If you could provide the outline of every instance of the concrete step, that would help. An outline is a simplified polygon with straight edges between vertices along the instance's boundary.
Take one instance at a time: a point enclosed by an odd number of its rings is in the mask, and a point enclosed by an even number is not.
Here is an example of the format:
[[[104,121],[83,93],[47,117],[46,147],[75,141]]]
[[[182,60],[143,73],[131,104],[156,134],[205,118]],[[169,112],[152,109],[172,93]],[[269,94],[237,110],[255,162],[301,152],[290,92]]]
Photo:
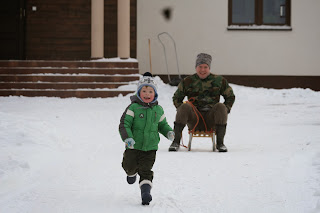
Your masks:
[[[117,91],[119,90],[114,91],[110,90],[106,91],[102,90],[0,90],[0,96],[16,96],[37,97],[52,97],[69,98],[73,97],[80,98],[101,98],[114,97],[120,95],[120,94],[125,95],[130,94],[128,93],[133,93],[133,91]]]
[[[0,82],[73,82],[77,83],[82,82],[127,82],[139,80],[139,76],[132,76],[110,75],[111,76],[103,75],[52,75],[0,75]]]
[[[0,67],[58,67],[77,68],[84,67],[105,68],[128,68],[126,67],[134,68],[138,68],[138,63],[136,62],[115,62],[93,61],[57,61],[49,60],[51,61],[33,60],[0,60]]]
[[[115,89],[121,86],[127,85],[127,83],[117,83],[119,82],[105,83],[98,82],[92,83],[78,83],[58,82],[49,82],[45,83],[37,82],[0,82],[0,89],[8,89],[6,90],[15,89],[39,89],[37,90],[46,89],[69,90],[71,89],[75,90],[76,89],[102,89],[106,88],[111,89]]]
[[[85,68],[59,68],[53,67],[55,68],[27,67],[0,67],[0,74],[53,74],[103,74],[110,75],[119,74],[123,75],[136,74],[139,72],[138,68]]]

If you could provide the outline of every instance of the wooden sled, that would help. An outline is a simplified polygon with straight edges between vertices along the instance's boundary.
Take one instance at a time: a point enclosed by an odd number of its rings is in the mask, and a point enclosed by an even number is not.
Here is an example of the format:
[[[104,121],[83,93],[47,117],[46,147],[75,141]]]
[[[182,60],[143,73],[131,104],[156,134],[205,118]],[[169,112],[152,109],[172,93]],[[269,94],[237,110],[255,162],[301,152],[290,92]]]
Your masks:
[[[196,130],[198,131],[189,131],[189,136],[188,151],[192,151],[191,150],[192,141],[193,137],[210,137],[212,140],[213,145],[212,150],[215,151],[216,149],[216,143],[215,139],[216,133],[214,130],[210,131],[202,131]]]

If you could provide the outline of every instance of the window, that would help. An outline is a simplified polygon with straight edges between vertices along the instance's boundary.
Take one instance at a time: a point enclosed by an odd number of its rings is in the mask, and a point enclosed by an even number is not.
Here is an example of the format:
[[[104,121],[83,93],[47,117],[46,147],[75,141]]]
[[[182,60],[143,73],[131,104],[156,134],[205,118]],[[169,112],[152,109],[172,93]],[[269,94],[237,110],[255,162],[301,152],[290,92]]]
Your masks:
[[[229,28],[230,30],[230,26],[258,26],[274,27],[282,26],[285,27],[289,27],[291,30],[290,23],[290,6],[291,0],[229,0],[229,21],[228,19]]]

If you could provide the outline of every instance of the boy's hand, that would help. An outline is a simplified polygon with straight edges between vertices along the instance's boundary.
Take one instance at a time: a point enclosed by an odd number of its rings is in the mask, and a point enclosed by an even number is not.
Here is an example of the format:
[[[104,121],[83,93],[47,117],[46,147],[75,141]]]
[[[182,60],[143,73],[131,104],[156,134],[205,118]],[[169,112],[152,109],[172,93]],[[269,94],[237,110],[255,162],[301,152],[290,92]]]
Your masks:
[[[126,147],[130,149],[134,149],[134,146],[135,142],[133,138],[126,138],[128,139],[124,139],[126,140],[124,141],[126,145]]]
[[[175,137],[175,133],[173,131],[169,131],[167,134],[167,138],[171,141],[173,141]]]

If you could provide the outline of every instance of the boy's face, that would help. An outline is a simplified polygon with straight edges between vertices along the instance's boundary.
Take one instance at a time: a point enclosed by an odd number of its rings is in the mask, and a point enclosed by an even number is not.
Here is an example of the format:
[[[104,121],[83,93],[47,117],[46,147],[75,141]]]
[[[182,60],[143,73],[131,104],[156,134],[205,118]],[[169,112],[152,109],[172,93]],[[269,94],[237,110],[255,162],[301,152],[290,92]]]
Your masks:
[[[143,102],[148,103],[152,102],[154,100],[155,94],[154,89],[152,87],[148,86],[145,86],[140,90],[140,94],[139,95]]]

